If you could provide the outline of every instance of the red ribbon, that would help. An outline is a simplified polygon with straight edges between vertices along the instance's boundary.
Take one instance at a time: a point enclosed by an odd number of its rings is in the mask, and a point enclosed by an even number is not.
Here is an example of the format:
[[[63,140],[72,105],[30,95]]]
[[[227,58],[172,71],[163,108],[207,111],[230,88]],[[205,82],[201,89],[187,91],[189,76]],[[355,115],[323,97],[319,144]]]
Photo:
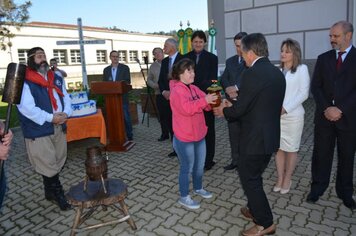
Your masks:
[[[62,92],[58,87],[54,85],[54,72],[50,69],[47,73],[47,80],[40,74],[38,72],[27,67],[26,72],[26,80],[30,81],[43,87],[47,88],[51,103],[55,111],[58,107],[57,102],[54,96],[53,89],[57,92],[59,96],[63,97],[64,96]]]

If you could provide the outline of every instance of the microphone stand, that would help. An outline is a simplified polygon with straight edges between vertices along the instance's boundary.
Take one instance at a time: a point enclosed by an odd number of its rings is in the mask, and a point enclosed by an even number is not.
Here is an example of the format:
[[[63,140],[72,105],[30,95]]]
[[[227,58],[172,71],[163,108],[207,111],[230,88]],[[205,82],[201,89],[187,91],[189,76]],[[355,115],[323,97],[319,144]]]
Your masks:
[[[143,115],[141,123],[143,124],[144,123],[145,115],[147,111],[148,102],[150,101],[156,115],[158,115],[158,113],[154,104],[147,81],[140,63],[139,59],[136,60],[139,65],[144,81],[146,85],[146,92],[147,94],[143,109]],[[148,73],[148,58],[146,57],[144,57],[145,62],[147,71]],[[149,128],[149,115],[147,115],[147,125]]]

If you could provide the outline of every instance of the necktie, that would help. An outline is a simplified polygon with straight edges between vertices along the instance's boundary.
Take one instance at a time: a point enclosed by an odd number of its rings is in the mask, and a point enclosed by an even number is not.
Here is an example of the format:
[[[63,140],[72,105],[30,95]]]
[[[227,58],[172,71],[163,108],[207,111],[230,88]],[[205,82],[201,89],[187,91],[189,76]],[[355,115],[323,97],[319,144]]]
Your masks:
[[[172,69],[172,67],[173,61],[171,57],[169,57],[169,71],[173,70]]]
[[[344,52],[346,51],[342,52],[338,52],[338,56],[336,65],[336,69],[339,70],[340,70],[342,63],[342,54],[346,53]]]
[[[200,54],[196,54],[196,64],[198,64],[200,58]]]

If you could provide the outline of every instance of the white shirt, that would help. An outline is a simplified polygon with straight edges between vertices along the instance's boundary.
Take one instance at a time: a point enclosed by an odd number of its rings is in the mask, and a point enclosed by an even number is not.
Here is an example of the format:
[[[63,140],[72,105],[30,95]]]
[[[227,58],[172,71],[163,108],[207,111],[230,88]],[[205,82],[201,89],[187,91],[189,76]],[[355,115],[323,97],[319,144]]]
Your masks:
[[[29,85],[26,83],[24,83],[20,104],[17,105],[17,107],[22,114],[29,119],[38,124],[42,125],[46,122],[52,122],[53,118],[53,114],[47,112],[47,111],[43,110],[36,105],[33,97],[31,93]],[[58,107],[56,111],[52,106],[53,113],[60,112],[65,112],[69,117],[72,113],[71,102],[69,95],[66,90],[64,81],[62,87],[63,95],[64,109],[63,109],[58,93],[53,88],[53,93],[57,103]],[[47,74],[45,78],[47,81]]]
[[[343,62],[344,61],[347,55],[351,49],[352,45],[349,46],[349,47],[345,49],[345,54],[344,52],[341,56]],[[338,52],[341,50],[336,50],[336,59],[338,59]]]
[[[116,81],[117,68],[119,67],[112,67],[112,81]]]
[[[168,57],[172,59],[172,66],[173,66],[175,59],[178,54],[178,50],[176,53],[171,56]]]
[[[258,60],[263,57],[257,57],[252,63],[250,67],[252,67],[256,62]]]

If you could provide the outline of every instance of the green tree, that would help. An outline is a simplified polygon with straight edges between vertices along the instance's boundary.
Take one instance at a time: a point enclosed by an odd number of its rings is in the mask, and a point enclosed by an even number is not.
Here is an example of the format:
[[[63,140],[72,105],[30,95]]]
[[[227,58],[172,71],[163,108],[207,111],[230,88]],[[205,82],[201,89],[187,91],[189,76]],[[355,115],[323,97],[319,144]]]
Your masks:
[[[28,8],[33,4],[29,1],[26,1],[24,4],[18,5],[13,2],[13,0],[0,0],[0,46],[1,50],[6,50],[7,47],[11,47],[12,45],[10,39],[15,35],[9,30],[9,26],[16,26],[18,29],[24,23],[28,20],[29,16],[28,12]]]

